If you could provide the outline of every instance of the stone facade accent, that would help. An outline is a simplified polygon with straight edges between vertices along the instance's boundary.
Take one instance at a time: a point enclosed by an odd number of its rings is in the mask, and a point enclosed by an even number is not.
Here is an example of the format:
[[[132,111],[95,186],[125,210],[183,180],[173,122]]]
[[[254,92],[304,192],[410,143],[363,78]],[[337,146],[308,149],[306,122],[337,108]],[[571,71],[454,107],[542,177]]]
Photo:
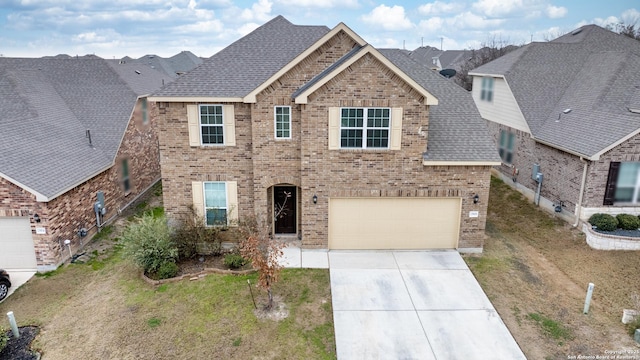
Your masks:
[[[191,181],[238,181],[238,217],[256,216],[270,219],[273,209],[271,199],[273,186],[288,184],[298,186],[298,235],[304,248],[328,248],[328,198],[333,197],[454,197],[462,198],[461,223],[459,246],[466,249],[482,249],[490,182],[490,166],[424,166],[421,159],[428,142],[416,129],[428,129],[429,111],[420,95],[369,53],[309,96],[307,104],[295,104],[292,93],[353,48],[355,42],[346,33],[340,32],[259,94],[255,104],[234,103],[236,146],[189,146],[187,103],[159,103],[159,136],[165,211],[170,218],[175,218],[192,204]],[[328,150],[328,108],[345,106],[362,107],[399,107],[403,109],[402,144],[401,150],[346,149]],[[292,138],[284,140],[274,138],[274,106],[292,106]],[[479,211],[480,217],[470,219],[467,215],[472,210]],[[472,197],[479,194],[480,202],[474,205]],[[319,200],[315,205],[311,199],[315,194]]]
[[[155,130],[157,114],[157,108],[150,103],[148,111],[149,123],[143,124],[140,109],[140,101],[138,101],[121,143],[114,165],[110,168],[48,202],[37,202],[34,195],[0,177],[0,216],[32,216],[37,213],[42,220],[36,226],[46,228],[46,234],[38,236],[35,232],[36,224],[31,217],[32,232],[35,248],[38,271],[46,271],[54,269],[70,256],[64,245],[64,240],[70,239],[73,252],[81,248],[97,231],[95,214],[93,208],[98,190],[105,193],[105,205],[107,212],[102,218],[102,223],[107,223],[120,213],[120,211],[151,186],[159,180],[160,172],[157,135]],[[127,159],[129,167],[130,191],[124,192],[122,180],[122,159]],[[82,238],[76,233],[82,228],[89,229],[89,236]]]

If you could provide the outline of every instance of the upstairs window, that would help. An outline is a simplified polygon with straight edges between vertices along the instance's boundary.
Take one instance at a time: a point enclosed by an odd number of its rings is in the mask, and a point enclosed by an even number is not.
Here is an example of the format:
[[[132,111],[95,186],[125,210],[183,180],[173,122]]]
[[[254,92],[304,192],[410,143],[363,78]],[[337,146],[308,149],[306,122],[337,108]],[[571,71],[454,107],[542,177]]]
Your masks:
[[[199,105],[199,114],[201,134],[201,140],[203,145],[224,145],[224,132],[223,109],[222,105]]]
[[[291,107],[287,106],[277,106],[274,108],[275,124],[275,137],[278,139],[291,139]]]
[[[500,136],[499,153],[502,159],[503,163],[508,164],[512,164],[515,144],[515,134],[509,131],[501,130],[500,132]]]
[[[121,163],[121,171],[122,183],[123,189],[125,193],[129,193],[131,190],[130,178],[129,171],[128,161],[127,159],[123,159]]]
[[[342,108],[340,120],[340,148],[389,148],[390,126],[390,108]]]
[[[493,97],[494,79],[490,77],[483,77],[482,80],[481,92],[480,96],[481,100],[489,102],[492,102]]]

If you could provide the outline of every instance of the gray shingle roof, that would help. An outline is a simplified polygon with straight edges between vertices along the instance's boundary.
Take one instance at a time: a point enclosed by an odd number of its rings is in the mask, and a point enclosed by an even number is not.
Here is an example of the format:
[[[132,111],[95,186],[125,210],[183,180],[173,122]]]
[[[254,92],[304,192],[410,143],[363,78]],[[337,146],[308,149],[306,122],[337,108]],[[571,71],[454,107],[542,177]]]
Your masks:
[[[119,67],[99,58],[44,59],[0,58],[0,154],[0,173],[30,189],[50,199],[90,178],[111,165],[116,155],[122,138],[138,96],[148,93],[158,86],[163,75],[151,70],[138,74],[124,67]],[[91,130],[93,148],[89,146],[85,133],[87,129]]]
[[[172,77],[175,78],[179,76],[179,74],[185,73],[202,64],[203,60],[192,53],[188,51],[183,51],[171,57],[165,58],[151,54],[143,56],[137,59],[132,59],[129,57],[122,58],[119,62],[123,62],[126,64],[132,64],[145,65]]]
[[[327,33],[329,29],[324,26],[305,26],[293,25],[282,16],[278,16],[214,55],[199,66],[182,76],[172,83],[154,94],[154,96],[181,97],[243,97],[252,91]]]
[[[394,64],[437,98],[438,98],[438,105],[430,106],[427,150],[424,155],[424,159],[429,161],[492,162],[499,162],[500,158],[488,132],[486,124],[480,115],[472,99],[471,94],[459,86],[430,69],[427,64],[422,64],[412,59],[399,49],[380,49],[381,53]]]
[[[586,25],[551,42],[529,44],[472,71],[473,74],[503,75],[510,87],[534,137],[557,147],[590,157],[595,156],[631,133],[640,129],[640,114],[633,114],[627,110],[637,101],[640,82],[640,42],[593,25]],[[559,116],[564,109],[572,109],[570,113]]]

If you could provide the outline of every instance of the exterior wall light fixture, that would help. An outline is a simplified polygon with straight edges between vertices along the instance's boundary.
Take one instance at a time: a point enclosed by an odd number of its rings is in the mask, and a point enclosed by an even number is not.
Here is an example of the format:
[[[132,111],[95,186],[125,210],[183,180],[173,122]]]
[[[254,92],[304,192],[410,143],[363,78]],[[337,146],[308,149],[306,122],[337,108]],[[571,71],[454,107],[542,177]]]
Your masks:
[[[475,194],[473,198],[473,203],[476,204],[479,202],[479,195],[477,194]]]
[[[318,197],[316,197],[318,196],[314,194],[312,198],[313,203],[316,204],[317,204]]]
[[[36,223],[40,223],[41,221],[41,220],[40,216],[36,213],[33,215],[33,219]]]

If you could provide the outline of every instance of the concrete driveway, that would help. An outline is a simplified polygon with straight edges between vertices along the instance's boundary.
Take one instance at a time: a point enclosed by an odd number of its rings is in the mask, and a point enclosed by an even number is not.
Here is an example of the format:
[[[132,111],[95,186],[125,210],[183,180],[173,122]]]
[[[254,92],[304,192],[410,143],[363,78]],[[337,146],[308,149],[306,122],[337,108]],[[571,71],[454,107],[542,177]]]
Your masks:
[[[8,274],[9,273],[12,285],[9,291],[7,297],[1,301],[6,300],[14,291],[24,284],[35,275],[36,271],[20,270],[13,270],[7,269]]]
[[[339,359],[445,359],[449,360],[496,359],[526,359],[519,347],[459,254],[455,251],[328,251],[337,355]]]

